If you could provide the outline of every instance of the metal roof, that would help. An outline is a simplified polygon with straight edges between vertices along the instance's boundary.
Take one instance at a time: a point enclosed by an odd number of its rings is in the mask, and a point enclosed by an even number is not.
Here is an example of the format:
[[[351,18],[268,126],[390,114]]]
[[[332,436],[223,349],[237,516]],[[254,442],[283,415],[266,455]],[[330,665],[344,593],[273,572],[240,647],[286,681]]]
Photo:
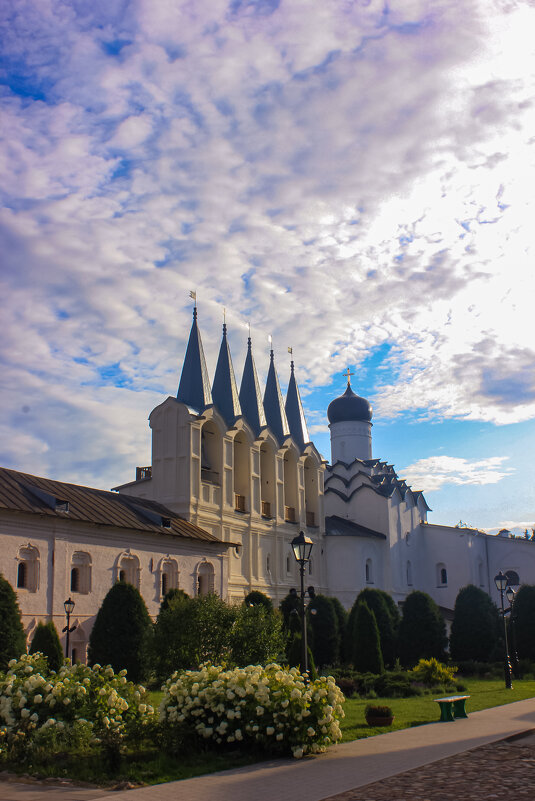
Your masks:
[[[270,352],[270,362],[264,396],[264,408],[266,420],[268,426],[276,437],[280,446],[290,434],[290,431],[284,407],[277,373],[274,362],[274,354],[272,349]]]
[[[251,340],[249,336],[248,341],[248,348],[242,376],[239,398],[242,411],[247,421],[251,426],[256,437],[260,431],[267,425],[264,410],[260,388],[255,363],[252,353]]]
[[[339,536],[368,537],[386,540],[386,535],[380,532],[373,530],[349,520],[335,515],[326,517],[325,522],[326,527],[325,530],[327,536]]]
[[[0,468],[0,509],[59,518],[68,520],[168,535],[185,539],[228,545],[197,526],[185,520],[163,505],[149,500],[88,487],[65,483],[28,474],[5,468]]]
[[[227,338],[226,323],[223,326],[223,334],[216,369],[212,389],[212,396],[214,404],[223,417],[228,428],[232,426],[236,418],[242,414],[231,356]]]
[[[301,451],[310,440],[303,408],[294,372],[294,363],[292,359],[291,364],[291,373],[287,391],[285,410],[290,430],[291,435]]]
[[[200,334],[197,323],[197,307],[193,309],[193,320],[185,356],[177,396],[177,400],[191,407],[198,413],[202,412],[208,405],[212,404],[212,398],[207,368]]]

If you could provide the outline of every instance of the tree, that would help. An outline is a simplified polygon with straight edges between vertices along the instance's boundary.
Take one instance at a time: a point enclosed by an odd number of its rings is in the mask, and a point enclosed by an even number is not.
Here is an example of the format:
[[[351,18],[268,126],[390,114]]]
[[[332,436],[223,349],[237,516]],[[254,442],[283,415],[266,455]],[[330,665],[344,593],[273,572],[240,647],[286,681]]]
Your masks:
[[[153,651],[155,658],[155,669],[160,680],[166,678],[176,670],[183,669],[197,669],[201,663],[207,661],[217,664],[230,658],[232,629],[239,607],[231,606],[214,594],[192,598],[175,595],[169,602],[168,607],[160,611],[155,626]]]
[[[535,628],[534,624],[535,614],[535,585],[522,585],[519,589],[514,600],[514,621],[516,637],[517,650],[519,658],[535,661]]]
[[[302,672],[303,668],[301,665],[302,647],[302,640],[300,632],[295,632],[292,637],[288,650],[288,665],[291,667],[298,667]],[[309,645],[307,646],[308,662],[308,673],[311,679],[315,679],[317,676],[317,672],[314,661],[313,654]]]
[[[365,602],[374,613],[379,631],[380,637],[381,650],[385,664],[390,666],[394,664],[397,654],[397,637],[400,618],[399,611],[390,595],[382,590],[371,588],[366,588],[359,593],[356,603]]]
[[[251,606],[244,603],[237,609],[236,617],[230,633],[231,662],[238,667],[244,667],[248,665],[265,665],[271,662],[280,660],[285,648],[285,640],[282,629],[282,617],[279,612],[270,611],[262,602]]]
[[[337,621],[339,640],[339,646],[338,661],[347,661],[345,657],[346,628],[347,626],[348,614],[339,599],[335,597],[330,597],[329,599],[333,607]]]
[[[21,619],[21,615],[17,600],[16,594],[9,582],[0,573],[0,671],[7,671],[8,663],[12,658],[17,658],[26,652],[26,638]]]
[[[429,595],[420,591],[414,591],[407,596],[403,608],[403,612],[399,632],[399,647],[401,659],[405,666],[412,667],[422,658],[429,658],[434,657],[440,661],[444,660],[447,640],[445,624],[437,605]]]
[[[489,661],[492,653],[495,649],[500,635],[500,622],[497,608],[487,593],[474,585],[469,585],[460,590],[456,599],[450,638],[450,651],[453,661],[467,661],[471,660],[481,662]]]
[[[89,640],[88,657],[89,664],[110,665],[116,671],[127,668],[129,679],[135,682],[144,680],[148,675],[150,664],[150,652],[152,633],[152,623],[141,595],[134,586],[123,581],[119,581],[113,585],[105,597],[97,615]]]
[[[57,672],[63,664],[63,653],[58,634],[54,622],[50,621],[46,623],[39,622],[31,642],[29,653],[32,654],[40,652],[47,657],[48,665],[50,669]]]
[[[330,598],[322,595],[316,595],[310,602],[308,606],[308,621],[313,633],[312,642],[312,649],[315,663],[320,669],[327,665],[333,665],[338,662],[340,646],[340,636],[338,628],[338,622],[334,607]]]
[[[369,672],[379,674],[384,672],[384,665],[380,643],[380,636],[374,612],[368,606],[365,602],[359,602],[354,618],[353,641],[353,663],[356,670],[360,672]]]
[[[268,596],[263,593],[259,591],[252,591],[244,598],[244,604],[248,606],[263,605],[268,611],[273,612],[273,602]]]

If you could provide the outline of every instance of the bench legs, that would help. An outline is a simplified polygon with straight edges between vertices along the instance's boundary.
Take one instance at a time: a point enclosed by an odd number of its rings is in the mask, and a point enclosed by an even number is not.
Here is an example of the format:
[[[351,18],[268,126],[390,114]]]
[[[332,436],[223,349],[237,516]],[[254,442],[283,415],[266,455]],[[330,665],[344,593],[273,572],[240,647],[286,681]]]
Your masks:
[[[454,721],[453,707],[453,703],[449,701],[439,701],[440,711],[440,722]]]
[[[465,699],[458,699],[454,701],[439,701],[440,711],[440,722],[447,722],[454,721],[455,718],[467,718],[468,716],[465,709]]]

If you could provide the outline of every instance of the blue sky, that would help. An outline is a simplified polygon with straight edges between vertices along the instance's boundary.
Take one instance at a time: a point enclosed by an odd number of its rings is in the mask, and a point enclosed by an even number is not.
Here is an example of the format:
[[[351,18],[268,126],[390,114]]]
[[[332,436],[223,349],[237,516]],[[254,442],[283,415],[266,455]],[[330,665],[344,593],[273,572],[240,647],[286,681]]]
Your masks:
[[[287,347],[292,347],[309,426],[320,452],[329,457],[326,405],[345,388],[342,372],[350,365],[354,390],[370,399],[374,408],[374,455],[391,463],[417,489],[425,490],[433,522],[464,522],[493,531],[534,525],[535,356],[532,317],[534,291],[532,239],[535,129],[534,7],[519,0],[416,0],[315,3],[303,0],[208,0],[76,2],[5,0],[0,10],[2,132],[0,143],[0,238],[2,299],[0,461],[4,466],[105,488],[133,478],[135,466],[150,463],[149,411],[176,389],[191,319],[190,290],[196,289],[205,351],[213,376],[225,307],[236,373],[240,380],[250,323],[258,371],[265,376],[271,334],[282,385],[289,374]]]

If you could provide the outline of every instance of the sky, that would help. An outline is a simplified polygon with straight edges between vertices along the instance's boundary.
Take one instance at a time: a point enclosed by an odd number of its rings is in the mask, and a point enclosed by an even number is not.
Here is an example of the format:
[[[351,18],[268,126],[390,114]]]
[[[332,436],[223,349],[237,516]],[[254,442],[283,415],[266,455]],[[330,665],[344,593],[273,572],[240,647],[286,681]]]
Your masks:
[[[0,7],[0,282],[2,324],[0,342],[0,465],[73,483],[106,488],[134,479],[136,465],[150,465],[149,411],[176,391],[191,321],[190,291],[196,290],[200,327],[211,377],[216,365],[224,308],[237,380],[241,378],[249,326],[261,381],[267,373],[270,335],[282,387],[287,387],[291,346],[310,432],[319,452],[330,459],[327,404],[345,390],[343,371],[350,367],[352,387],[374,405],[373,455],[390,463],[415,489],[424,490],[433,523],[465,523],[494,533],[504,526],[518,533],[534,525],[535,371],[533,244],[535,165],[535,6],[521,0],[334,0],[328,3],[299,0],[4,0]]]

